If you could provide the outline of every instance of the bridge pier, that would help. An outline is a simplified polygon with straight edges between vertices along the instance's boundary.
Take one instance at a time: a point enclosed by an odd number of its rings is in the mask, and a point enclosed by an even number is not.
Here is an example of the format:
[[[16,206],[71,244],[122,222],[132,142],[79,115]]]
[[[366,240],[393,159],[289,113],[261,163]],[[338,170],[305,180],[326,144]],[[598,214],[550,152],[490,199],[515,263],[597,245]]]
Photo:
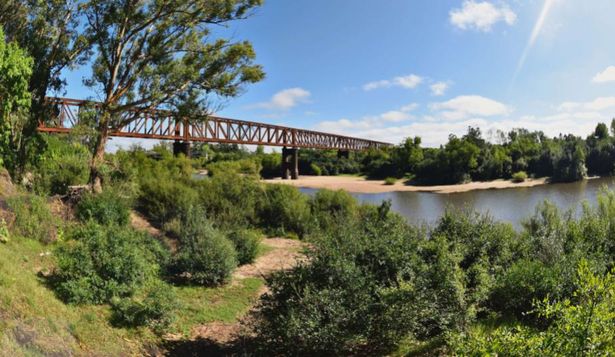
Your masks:
[[[299,177],[298,160],[298,148],[290,148],[282,147],[282,161],[281,165],[282,171],[282,179],[288,179],[290,178],[296,181]]]
[[[350,151],[348,150],[338,150],[337,155],[338,158],[344,158],[348,159],[350,156]]]
[[[173,144],[173,152],[174,156],[178,156],[179,154],[183,154],[187,157],[191,157],[191,143],[187,141],[183,141],[175,140]]]

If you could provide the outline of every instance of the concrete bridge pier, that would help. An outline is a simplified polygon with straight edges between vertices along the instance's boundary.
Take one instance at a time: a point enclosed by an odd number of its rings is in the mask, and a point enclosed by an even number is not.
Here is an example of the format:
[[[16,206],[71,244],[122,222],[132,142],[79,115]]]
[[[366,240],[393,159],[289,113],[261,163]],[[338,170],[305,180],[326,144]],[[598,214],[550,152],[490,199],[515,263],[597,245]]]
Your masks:
[[[282,179],[288,179],[290,178],[296,181],[299,177],[298,160],[298,148],[290,148],[282,147],[282,161],[281,165],[282,171]]]
[[[179,154],[183,154],[187,157],[191,157],[191,143],[187,141],[183,141],[175,140],[173,144],[173,152],[174,156],[178,156]]]

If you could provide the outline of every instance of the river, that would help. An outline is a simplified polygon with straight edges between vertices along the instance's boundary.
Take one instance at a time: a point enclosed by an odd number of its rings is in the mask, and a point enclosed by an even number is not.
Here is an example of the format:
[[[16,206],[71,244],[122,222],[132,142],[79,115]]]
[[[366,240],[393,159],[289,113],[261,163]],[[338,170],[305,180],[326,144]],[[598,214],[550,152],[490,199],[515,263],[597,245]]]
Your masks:
[[[357,193],[351,194],[360,201],[367,203],[379,204],[385,200],[392,200],[392,209],[404,216],[412,223],[425,223],[432,224],[441,216],[447,206],[462,208],[470,207],[480,212],[488,213],[496,219],[512,223],[515,228],[520,228],[521,222],[533,213],[536,206],[544,200],[548,200],[554,203],[563,210],[574,209],[578,214],[581,202],[587,200],[592,204],[596,204],[596,197],[602,187],[607,186],[612,189],[615,182],[613,177],[607,178],[598,178],[571,183],[563,183],[542,185],[533,187],[490,190],[478,190],[460,193],[443,194],[418,192],[391,192],[371,194]],[[302,188],[301,191],[310,194],[314,193],[317,189]]]

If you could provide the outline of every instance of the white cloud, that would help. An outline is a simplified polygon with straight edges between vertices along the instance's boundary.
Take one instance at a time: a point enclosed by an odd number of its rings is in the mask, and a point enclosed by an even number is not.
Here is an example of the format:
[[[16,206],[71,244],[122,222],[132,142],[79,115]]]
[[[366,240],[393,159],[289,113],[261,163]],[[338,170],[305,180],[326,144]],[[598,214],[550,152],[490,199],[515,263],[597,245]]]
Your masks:
[[[445,82],[437,82],[429,86],[431,90],[433,96],[443,96],[448,89],[450,85]]]
[[[512,112],[512,108],[500,102],[484,97],[476,95],[467,95],[465,96],[459,96],[445,102],[435,103],[431,105],[432,110],[441,112],[438,114],[445,119],[450,120],[462,120],[472,116],[486,117],[495,116],[504,116],[509,114]]]
[[[343,134],[345,131],[352,130],[369,130],[383,127],[388,124],[393,123],[398,123],[410,120],[415,118],[409,113],[417,109],[419,104],[413,103],[406,105],[397,110],[393,110],[374,116],[366,116],[358,120],[350,120],[346,118],[335,121],[325,121],[321,122],[316,125],[317,130]]]
[[[472,0],[465,0],[460,9],[454,9],[450,11],[449,16],[451,24],[463,30],[474,29],[481,31],[487,31],[491,30],[492,26],[498,22],[502,21],[511,26],[516,22],[517,16],[507,5],[503,4],[499,7],[487,1],[479,2]]]
[[[273,110],[288,110],[292,108],[301,103],[305,103],[309,101],[311,94],[310,92],[302,88],[297,87],[283,90],[273,95],[270,101],[262,103],[257,104],[256,107]]]
[[[411,75],[397,77],[391,80],[381,80],[368,83],[362,86],[365,91],[370,91],[375,89],[386,88],[397,86],[409,89],[415,88],[423,82],[423,78],[419,76],[414,74],[409,74]]]
[[[603,110],[615,108],[615,97],[599,97],[589,102],[565,102],[559,105],[558,110],[568,112],[581,110],[584,111],[603,111]]]
[[[615,66],[609,66],[603,71],[599,73],[598,73],[593,77],[592,82],[596,83],[615,82]]]

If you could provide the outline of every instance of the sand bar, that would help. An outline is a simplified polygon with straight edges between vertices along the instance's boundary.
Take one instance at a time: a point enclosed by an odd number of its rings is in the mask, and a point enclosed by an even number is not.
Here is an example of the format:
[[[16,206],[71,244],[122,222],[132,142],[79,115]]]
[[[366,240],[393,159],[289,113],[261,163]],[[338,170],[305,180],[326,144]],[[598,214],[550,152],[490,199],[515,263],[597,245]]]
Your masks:
[[[466,192],[475,190],[498,189],[529,187],[546,184],[547,182],[546,178],[530,179],[520,183],[515,183],[509,180],[498,180],[483,182],[472,182],[464,184],[450,185],[422,186],[405,185],[401,179],[393,185],[385,185],[383,180],[367,180],[363,177],[351,176],[302,176],[297,180],[287,180],[277,179],[263,180],[268,183],[286,184],[298,187],[320,189],[325,189],[336,190],[341,189],[355,193],[371,193],[394,192],[400,191],[409,192],[428,192],[445,194],[452,193]]]

